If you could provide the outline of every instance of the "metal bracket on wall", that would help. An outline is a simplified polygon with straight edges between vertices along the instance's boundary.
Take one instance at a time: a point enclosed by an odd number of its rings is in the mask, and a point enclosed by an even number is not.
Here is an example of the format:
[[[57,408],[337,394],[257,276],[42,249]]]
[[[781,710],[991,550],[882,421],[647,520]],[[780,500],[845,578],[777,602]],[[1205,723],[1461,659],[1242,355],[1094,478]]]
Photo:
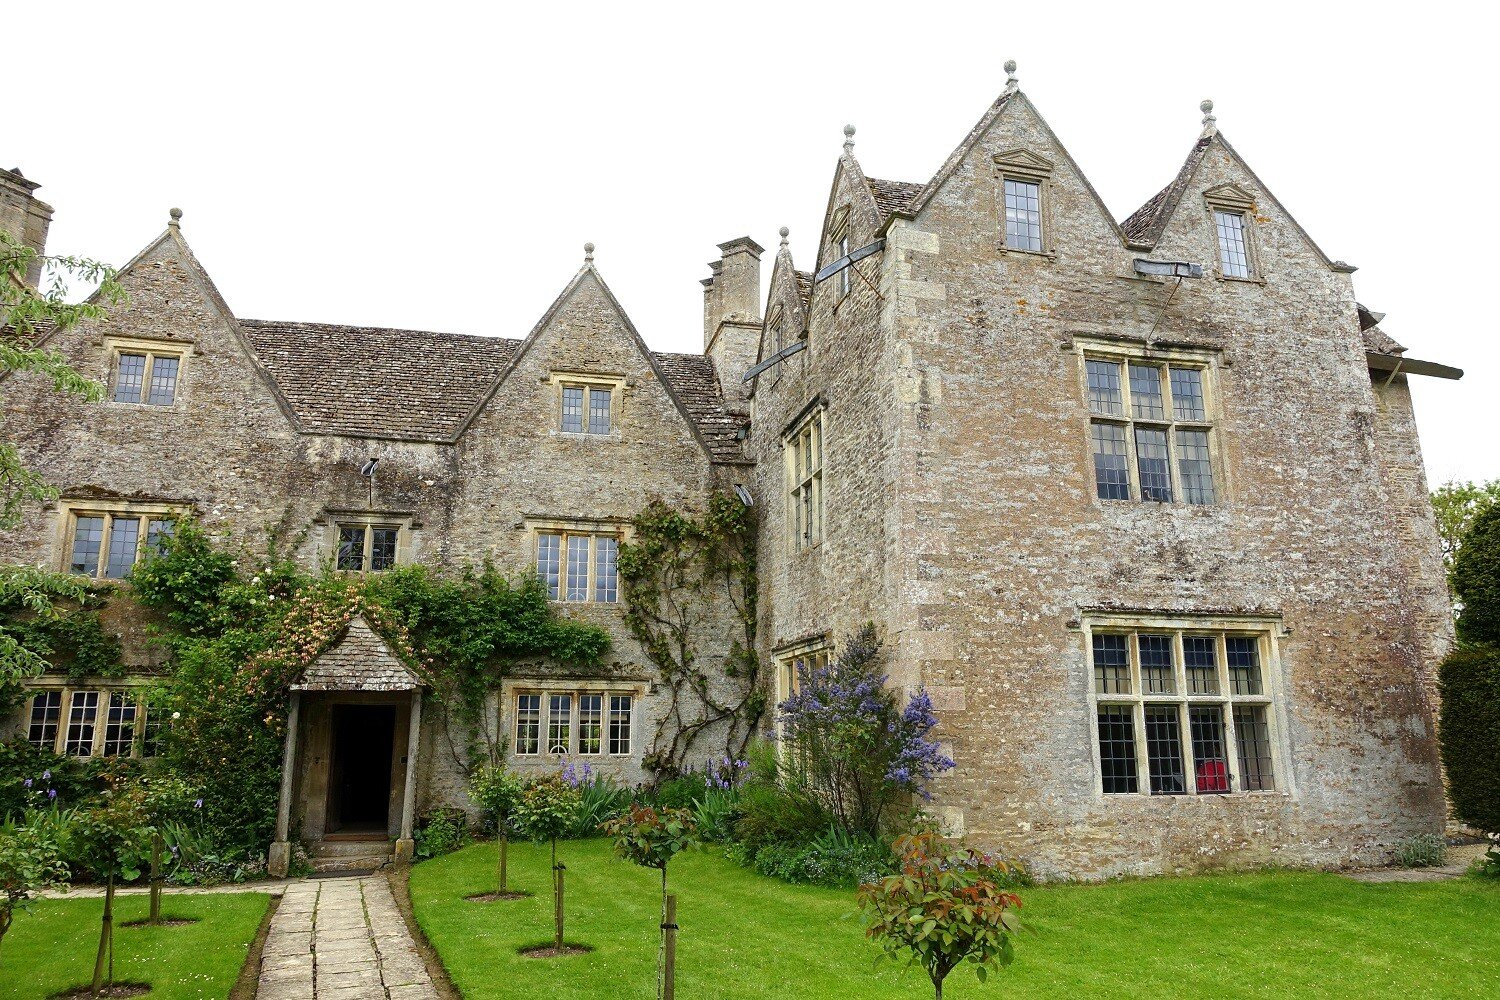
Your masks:
[[[744,375],[743,382],[749,382],[758,375],[798,352],[806,349],[807,341],[803,339],[797,341],[751,368]]]
[[[862,248],[851,252],[826,266],[817,273],[814,278],[814,283],[819,283],[836,274],[845,268],[883,249],[885,245],[885,239],[881,238]]]

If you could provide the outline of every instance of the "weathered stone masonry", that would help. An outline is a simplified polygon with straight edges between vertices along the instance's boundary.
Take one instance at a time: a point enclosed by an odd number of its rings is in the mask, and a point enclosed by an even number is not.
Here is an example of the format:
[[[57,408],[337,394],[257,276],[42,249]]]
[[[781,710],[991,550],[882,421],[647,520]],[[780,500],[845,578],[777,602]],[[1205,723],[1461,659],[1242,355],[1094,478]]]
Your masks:
[[[1408,357],[1354,298],[1350,266],[1328,259],[1220,134],[1211,115],[1176,179],[1137,213],[1118,224],[1031,103],[1012,83],[925,184],[868,178],[853,153],[852,131],[836,166],[813,272],[796,270],[784,232],[760,307],[760,246],[745,238],[725,243],[705,282],[704,355],[651,353],[589,260],[527,338],[509,339],[236,319],[173,226],[124,270],[131,308],[57,343],[84,371],[110,381],[112,336],[191,344],[173,407],[107,403],[81,409],[20,378],[5,385],[6,429],[65,495],[0,544],[0,559],[63,565],[69,501],[176,502],[238,540],[299,532],[306,561],[330,559],[341,520],[363,514],[402,526],[399,561],[536,566],[536,532],[563,523],[616,532],[650,499],[696,506],[716,487],[743,485],[756,502],[760,533],[760,652],[779,695],[797,658],[829,654],[866,620],[880,627],[892,685],[933,694],[957,768],[938,782],[932,809],[976,841],[1029,859],[1043,874],[1088,876],[1255,863],[1340,864],[1379,861],[1401,837],[1442,828],[1443,804],[1434,743],[1434,668],[1452,632],[1406,377],[1457,372]],[[1173,419],[1202,422],[1211,502],[1182,502],[1183,437],[1172,437],[1172,500],[1142,503],[1141,465],[1124,469],[1131,499],[1101,499],[1091,442],[1101,421],[1150,428],[1151,413],[1100,414],[1085,363],[1114,364],[1133,395],[1129,362],[1202,380],[1201,399]],[[566,612],[605,625],[616,642],[605,678],[559,678],[548,664],[530,665],[494,699],[495,730],[513,734],[518,690],[594,686],[638,696],[633,752],[609,763],[622,779],[639,780],[640,738],[654,723],[653,671],[607,604],[567,603]],[[461,767],[428,706],[415,774],[420,806],[462,800]],[[793,537],[794,439],[813,420],[821,430],[820,525],[800,541]],[[609,435],[559,432],[560,390],[570,377],[613,387],[617,409]],[[1034,186],[1038,250],[1007,237],[1006,179]],[[1245,275],[1225,274],[1216,211],[1242,221],[1248,263]],[[315,840],[327,775],[295,776],[293,800]],[[1100,740],[1102,716],[1136,712],[1128,765]],[[1103,648],[1127,642],[1133,691],[1109,689]],[[1200,690],[1183,659],[1207,643],[1216,649],[1214,690]],[[1177,681],[1148,680],[1147,649],[1166,643]],[[790,347],[794,352],[747,381],[745,371]],[[1227,671],[1251,654],[1254,681]],[[841,255],[874,246],[868,256],[838,268]]]

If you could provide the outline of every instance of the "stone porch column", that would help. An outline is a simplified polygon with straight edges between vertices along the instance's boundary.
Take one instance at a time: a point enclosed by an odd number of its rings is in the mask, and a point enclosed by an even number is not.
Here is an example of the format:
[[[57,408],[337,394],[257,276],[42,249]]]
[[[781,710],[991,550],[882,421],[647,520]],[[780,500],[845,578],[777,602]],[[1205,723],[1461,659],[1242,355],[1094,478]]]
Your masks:
[[[420,687],[413,690],[409,716],[408,739],[400,836],[395,845],[394,859],[397,864],[410,863],[414,855],[413,823],[414,819],[418,756],[420,741],[422,691]]]
[[[270,847],[268,859],[268,874],[274,877],[283,878],[288,874],[290,860],[289,825],[294,772],[301,691],[292,691],[285,738],[275,841]]]

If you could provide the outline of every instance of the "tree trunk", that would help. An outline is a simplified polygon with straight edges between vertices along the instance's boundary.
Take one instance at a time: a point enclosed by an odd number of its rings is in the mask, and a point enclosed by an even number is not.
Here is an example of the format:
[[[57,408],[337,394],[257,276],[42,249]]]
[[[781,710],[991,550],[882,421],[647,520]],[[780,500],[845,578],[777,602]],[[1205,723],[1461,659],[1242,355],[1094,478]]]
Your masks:
[[[657,994],[658,1000],[662,1000],[665,992],[666,974],[665,966],[667,933],[666,925],[670,922],[668,918],[667,869],[665,865],[661,868],[662,896],[661,925],[659,942]]]
[[[160,924],[161,896],[162,892],[161,875],[161,858],[163,843],[162,835],[158,832],[153,834],[150,864],[150,884],[149,923],[155,925]]]
[[[96,998],[104,981],[107,953],[109,948],[112,928],[112,909],[114,886],[114,876],[112,872],[107,876],[106,892],[101,923],[101,933],[93,973],[91,991]]]
[[[507,892],[507,865],[508,837],[506,833],[501,832],[498,847],[498,891],[501,895]]]
[[[555,873],[555,948],[561,950],[564,945],[564,870],[562,866],[557,866]]]
[[[3,940],[11,924],[13,916],[10,904],[6,902],[2,911],[0,909],[0,944],[3,944]]]

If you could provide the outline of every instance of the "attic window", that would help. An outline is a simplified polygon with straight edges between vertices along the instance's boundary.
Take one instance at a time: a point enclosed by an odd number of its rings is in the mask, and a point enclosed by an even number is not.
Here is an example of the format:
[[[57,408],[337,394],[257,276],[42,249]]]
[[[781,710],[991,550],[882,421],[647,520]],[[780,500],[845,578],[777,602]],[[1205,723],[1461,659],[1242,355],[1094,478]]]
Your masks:
[[[1243,213],[1219,210],[1214,210],[1213,215],[1217,235],[1222,273],[1226,277],[1249,278],[1251,274],[1245,231],[1245,219]]]
[[[623,389],[623,379],[613,376],[600,376],[589,374],[554,373],[549,380],[556,386],[558,414],[555,432],[563,434],[608,437],[616,433],[620,393]]]
[[[1039,182],[1006,178],[1003,185],[1006,223],[1005,246],[1010,249],[1038,252],[1042,251],[1041,210],[1041,186]]]
[[[836,222],[832,238],[831,260],[836,261],[848,256],[850,250],[848,213],[845,209],[840,221]],[[845,266],[835,276],[835,284],[838,298],[841,302],[851,291],[851,268]]]
[[[111,359],[111,402],[171,407],[175,402],[183,360],[188,352],[188,345],[174,344],[123,338],[109,338],[105,343]]]

